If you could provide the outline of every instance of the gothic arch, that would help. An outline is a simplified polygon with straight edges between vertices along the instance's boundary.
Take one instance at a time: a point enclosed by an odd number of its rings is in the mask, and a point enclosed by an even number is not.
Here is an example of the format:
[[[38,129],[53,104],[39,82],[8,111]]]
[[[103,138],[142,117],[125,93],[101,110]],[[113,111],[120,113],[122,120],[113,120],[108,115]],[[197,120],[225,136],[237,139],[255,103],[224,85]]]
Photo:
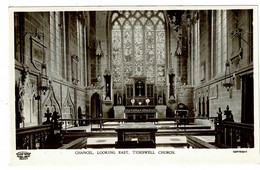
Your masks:
[[[71,119],[75,118],[74,113],[75,113],[74,110],[74,104],[73,104],[69,90],[69,89],[68,87],[67,94],[67,95],[63,104],[62,113],[62,118],[67,119]]]
[[[107,47],[109,56],[108,60],[113,76],[112,82],[116,81],[116,76],[117,78],[116,72],[122,72],[120,76],[124,78],[118,80],[118,81],[124,84],[130,82],[130,76],[124,76],[127,75],[131,75],[131,73],[136,73],[131,66],[136,68],[136,70],[141,70],[138,68],[144,68],[143,72],[142,69],[138,75],[145,74],[145,77],[150,71],[148,69],[149,64],[143,64],[146,66],[141,66],[137,68],[134,64],[145,63],[145,62],[130,63],[128,68],[127,66],[122,68],[118,67],[114,67],[118,70],[113,71],[113,59],[114,55],[113,56],[112,30],[115,23],[119,23],[119,20],[121,20],[120,27],[122,30],[124,26],[128,27],[131,26],[131,31],[128,31],[133,33],[136,25],[139,22],[142,26],[143,36],[145,35],[145,28],[146,24],[150,22],[155,27],[153,32],[156,32],[156,29],[160,22],[163,25],[165,33],[165,38],[164,42],[165,46],[165,62],[161,66],[157,68],[160,71],[156,71],[150,75],[148,75],[148,81],[153,78],[160,80],[165,84],[168,80],[167,74],[169,66],[169,53],[170,39],[169,22],[165,11],[154,11],[148,10],[146,11],[109,11],[107,14]],[[142,47],[143,52],[142,57],[145,61],[146,55],[146,48],[144,44],[140,44]],[[126,58],[121,50],[122,57],[122,61]],[[135,48],[133,47],[134,52],[130,52],[135,56]],[[155,57],[158,56],[156,49],[154,55]],[[164,78],[157,78],[157,75],[162,77]],[[132,39],[133,39],[134,35],[130,35]],[[142,41],[145,42],[145,36]],[[121,30],[122,36],[124,31]],[[123,18],[127,18],[123,22]],[[123,79],[127,82],[123,83]],[[131,44],[134,44],[134,39]],[[125,17],[126,14],[129,17]],[[156,20],[152,20],[153,17]],[[119,63],[122,65],[119,60],[118,65]],[[146,21],[145,19],[144,15],[146,17]],[[155,49],[157,45],[155,44]],[[124,48],[122,44],[122,49]],[[154,83],[158,81],[155,80]],[[153,80],[152,81],[153,84]]]
[[[92,94],[91,99],[91,118],[98,118],[102,116],[102,107],[100,95],[96,92],[97,93]]]
[[[30,96],[29,100],[30,104],[30,114],[31,120],[30,122],[34,124],[38,125],[39,121],[39,114],[38,103],[39,101],[35,99],[37,96],[37,92],[34,91]]]
[[[46,113],[46,108],[47,106],[50,110],[51,113],[52,111],[53,113],[54,109],[60,114],[61,114],[61,108],[59,103],[52,88],[50,88],[50,89],[47,96],[44,101],[41,108],[42,110],[41,114],[42,112],[43,116],[42,114],[42,120],[43,122],[47,120],[46,119],[44,116],[44,113]]]

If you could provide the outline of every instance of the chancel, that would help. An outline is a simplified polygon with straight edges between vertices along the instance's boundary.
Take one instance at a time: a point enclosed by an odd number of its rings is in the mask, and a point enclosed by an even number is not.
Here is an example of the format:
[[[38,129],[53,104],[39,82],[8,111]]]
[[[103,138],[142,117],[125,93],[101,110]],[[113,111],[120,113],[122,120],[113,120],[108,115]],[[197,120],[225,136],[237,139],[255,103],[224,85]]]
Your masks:
[[[254,22],[253,15],[254,9],[249,6],[242,9],[213,9],[203,10],[185,9],[159,10],[151,9],[143,10],[129,9],[99,10],[65,11],[56,11],[14,12],[14,43],[15,99],[16,149],[36,149],[127,148],[236,148],[254,148],[254,74],[253,63],[254,45],[253,38]]]

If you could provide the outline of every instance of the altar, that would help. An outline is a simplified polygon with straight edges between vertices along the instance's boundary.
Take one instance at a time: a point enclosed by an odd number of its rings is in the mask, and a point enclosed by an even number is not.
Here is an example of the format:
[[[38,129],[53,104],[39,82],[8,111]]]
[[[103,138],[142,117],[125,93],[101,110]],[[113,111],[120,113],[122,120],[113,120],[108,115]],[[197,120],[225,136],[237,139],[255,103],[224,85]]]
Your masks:
[[[156,111],[155,106],[127,106],[124,111],[126,116],[125,116],[128,120],[145,121],[149,119],[157,117],[156,116]]]
[[[116,143],[115,144],[115,148],[155,148],[156,146],[156,142],[155,133],[156,133],[158,129],[157,128],[154,124],[150,123],[126,123],[117,127],[115,130],[117,132],[117,136],[118,138]]]
[[[147,83],[147,76],[132,76],[133,82],[129,84],[126,84],[124,91],[118,92],[114,95],[115,104],[113,108],[115,118],[120,119],[126,119],[132,121],[147,121],[151,119],[157,118],[162,119],[166,118],[166,110],[167,108],[165,100],[165,94],[162,89],[156,87],[155,89],[155,84]]]
[[[148,105],[135,105],[133,106],[114,106],[114,108],[115,118],[120,119],[126,119],[136,121],[146,121],[150,119],[157,118],[166,118],[166,105],[155,105],[157,106],[152,105],[146,106]]]

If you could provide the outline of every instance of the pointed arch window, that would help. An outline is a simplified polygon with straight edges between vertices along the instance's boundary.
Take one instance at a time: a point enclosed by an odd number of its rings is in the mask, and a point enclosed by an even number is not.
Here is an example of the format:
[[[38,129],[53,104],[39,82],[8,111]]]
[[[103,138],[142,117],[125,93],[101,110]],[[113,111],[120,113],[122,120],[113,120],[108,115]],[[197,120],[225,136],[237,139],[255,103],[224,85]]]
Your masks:
[[[166,80],[165,76],[166,64],[166,35],[165,20],[164,15],[162,11],[113,11],[111,18],[111,46],[113,78],[113,83],[132,84],[134,81],[132,77],[135,76],[146,77],[146,82],[151,84],[155,84],[156,82],[160,84],[164,84]]]

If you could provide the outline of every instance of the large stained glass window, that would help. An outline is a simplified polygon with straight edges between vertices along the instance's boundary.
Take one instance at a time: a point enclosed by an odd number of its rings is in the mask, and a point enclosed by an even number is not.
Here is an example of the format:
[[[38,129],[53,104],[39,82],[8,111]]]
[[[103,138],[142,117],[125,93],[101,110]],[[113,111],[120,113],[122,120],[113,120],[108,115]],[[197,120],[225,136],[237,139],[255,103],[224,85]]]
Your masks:
[[[166,59],[166,40],[165,21],[164,16],[162,11],[115,11],[112,13],[111,26],[111,39],[112,57],[113,79],[113,83],[126,84],[133,84],[133,77],[146,77],[146,82],[150,84],[157,84],[155,83],[163,84],[165,83]]]

